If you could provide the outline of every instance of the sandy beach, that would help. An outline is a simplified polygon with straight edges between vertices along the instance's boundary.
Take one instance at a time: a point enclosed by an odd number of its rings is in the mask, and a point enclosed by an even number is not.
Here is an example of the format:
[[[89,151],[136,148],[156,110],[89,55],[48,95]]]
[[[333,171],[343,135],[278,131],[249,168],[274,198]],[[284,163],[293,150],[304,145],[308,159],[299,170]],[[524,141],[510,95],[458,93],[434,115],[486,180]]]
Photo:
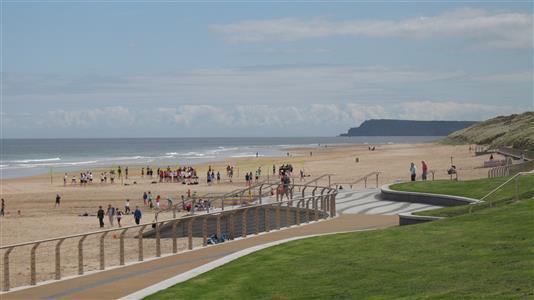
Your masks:
[[[375,171],[383,172],[379,178],[380,184],[409,179],[409,164],[413,161],[419,169],[421,160],[427,161],[430,170],[435,170],[435,179],[448,179],[447,171],[452,155],[454,164],[458,167],[460,180],[478,178],[487,176],[487,169],[480,168],[487,157],[483,156],[477,157],[470,153],[467,146],[452,146],[429,143],[412,144],[377,145],[375,151],[369,151],[367,145],[356,145],[321,148],[297,148],[289,150],[291,157],[267,157],[231,159],[225,162],[208,163],[195,166],[198,171],[200,184],[191,186],[173,183],[163,183],[151,184],[152,178],[141,178],[140,167],[129,166],[129,179],[122,182],[130,185],[123,185],[119,179],[115,184],[101,184],[97,182],[83,187],[79,185],[63,184],[63,173],[53,173],[52,183],[49,174],[23,178],[2,180],[2,197],[6,202],[6,216],[0,219],[2,245],[91,231],[100,229],[95,215],[99,205],[106,207],[110,204],[123,209],[125,199],[130,199],[132,208],[139,205],[143,212],[143,221],[147,222],[152,220],[154,213],[148,208],[143,206],[142,193],[150,190],[154,196],[161,195],[163,206],[167,197],[178,199],[190,189],[200,195],[213,192],[224,192],[245,186],[244,179],[245,172],[254,172],[261,165],[263,178],[272,173],[272,165],[293,164],[296,173],[301,169],[312,177],[328,173],[332,174],[332,183],[353,181],[368,173]],[[221,173],[221,183],[208,186],[204,175],[210,166]],[[230,183],[226,177],[225,168],[227,164],[235,166],[234,182]],[[134,225],[133,218],[126,215],[123,219],[123,225]],[[53,207],[57,192],[62,198],[60,208]],[[86,217],[78,216],[87,212],[90,216]],[[76,173],[70,172],[69,180]],[[94,174],[99,174],[98,170],[92,170]],[[374,178],[369,185],[375,185]],[[99,181],[99,176],[95,176],[95,181]]]

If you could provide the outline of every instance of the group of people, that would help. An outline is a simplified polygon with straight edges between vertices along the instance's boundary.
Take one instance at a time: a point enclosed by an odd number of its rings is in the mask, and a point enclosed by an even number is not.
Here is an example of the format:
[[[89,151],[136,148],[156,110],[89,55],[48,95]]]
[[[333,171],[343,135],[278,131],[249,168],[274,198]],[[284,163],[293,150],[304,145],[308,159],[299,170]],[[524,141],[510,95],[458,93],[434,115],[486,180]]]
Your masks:
[[[221,177],[219,172],[217,171],[216,175],[214,170],[210,165],[209,168],[207,172],[207,184],[210,185],[214,182],[220,183]]]
[[[427,180],[428,166],[425,161],[421,161],[421,171],[422,169],[421,178],[424,182],[425,181]],[[411,162],[410,169],[411,181],[416,181],[417,172],[417,168],[413,162]]]
[[[166,169],[162,169],[158,168],[156,173],[160,182],[177,183],[187,184],[189,185],[198,184],[198,179],[197,172],[195,168],[189,166],[185,167],[180,167],[176,169],[171,169],[169,165]],[[147,167],[147,170],[150,170],[150,174],[152,174],[152,170]],[[142,169],[142,174],[144,172]]]
[[[131,213],[129,199],[127,199],[125,203],[125,210],[122,212],[119,208],[113,207],[110,203],[106,211],[103,210],[102,206],[99,206],[97,213],[97,217],[99,221],[100,228],[104,228],[104,219],[107,215],[109,223],[112,228],[114,226],[114,222],[116,219],[118,227],[122,227],[121,221],[124,215],[127,215]],[[137,205],[133,214],[134,220],[137,225],[139,225],[142,217],[142,212]]]

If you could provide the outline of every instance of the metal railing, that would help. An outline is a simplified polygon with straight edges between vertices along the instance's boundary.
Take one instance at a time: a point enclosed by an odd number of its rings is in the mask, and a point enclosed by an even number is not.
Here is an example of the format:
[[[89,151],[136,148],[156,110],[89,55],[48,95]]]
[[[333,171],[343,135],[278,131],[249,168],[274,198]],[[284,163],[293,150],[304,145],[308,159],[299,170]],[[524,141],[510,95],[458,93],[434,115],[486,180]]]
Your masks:
[[[310,195],[284,201],[278,201],[278,196],[275,202],[253,204],[242,202],[242,206],[229,210],[223,210],[200,214],[195,214],[163,220],[156,220],[152,222],[136,225],[90,232],[8,245],[0,247],[3,252],[3,291],[9,291],[11,287],[10,276],[10,256],[13,251],[25,247],[31,246],[29,266],[30,272],[29,285],[37,285],[37,273],[38,267],[36,257],[38,250],[46,244],[54,246],[54,279],[58,280],[62,278],[62,272],[63,268],[61,256],[62,245],[67,241],[77,244],[77,275],[84,275],[84,250],[87,246],[83,243],[90,237],[96,237],[98,241],[98,258],[99,270],[106,270],[106,237],[112,233],[113,239],[118,239],[119,245],[117,253],[113,253],[113,256],[118,257],[118,265],[125,265],[125,236],[128,231],[135,234],[130,241],[137,240],[137,250],[138,262],[145,259],[143,238],[145,229],[151,226],[155,232],[155,257],[160,257],[162,253],[160,230],[164,225],[172,228],[172,253],[178,253],[176,227],[179,223],[187,225],[187,249],[193,249],[193,227],[197,222],[202,221],[202,246],[207,246],[209,234],[215,234],[221,238],[221,219],[226,217],[230,224],[234,224],[234,218],[237,213],[243,217],[241,237],[247,236],[248,211],[254,211],[253,217],[257,235],[259,232],[260,210],[264,211],[263,217],[264,231],[267,232],[275,228],[280,230],[281,218],[281,210],[284,206],[286,213],[286,226],[301,225],[303,213],[306,222],[317,221],[321,215],[325,218],[336,216],[336,210],[335,199],[337,192],[335,188],[314,186],[314,191]],[[208,231],[207,221],[211,218],[216,218],[216,230]],[[275,213],[274,220],[276,226],[271,229],[272,209]],[[232,238],[235,234],[235,225],[229,233]],[[310,185],[293,185],[292,189],[297,186],[304,189]],[[320,196],[315,194],[315,189],[321,188]],[[260,191],[265,184],[257,186]],[[68,253],[76,253],[74,250]],[[313,215],[313,220],[309,215]],[[295,221],[290,223],[290,219]],[[293,213],[294,217],[289,216]]]
[[[526,161],[521,163],[504,166],[495,167],[488,170],[488,178],[502,177],[507,176],[511,176],[521,172],[525,172],[530,170],[534,168],[534,160],[530,160],[532,161]]]
[[[343,184],[345,185],[349,185],[351,189],[352,188],[354,184],[355,185],[361,182],[364,182],[364,187],[367,188],[367,183],[369,178],[373,176],[375,177],[376,183],[376,188],[380,187],[379,186],[379,175],[382,173],[379,171],[373,171],[375,172],[371,172],[355,180],[350,182],[338,182],[334,184],[337,188],[341,185]]]

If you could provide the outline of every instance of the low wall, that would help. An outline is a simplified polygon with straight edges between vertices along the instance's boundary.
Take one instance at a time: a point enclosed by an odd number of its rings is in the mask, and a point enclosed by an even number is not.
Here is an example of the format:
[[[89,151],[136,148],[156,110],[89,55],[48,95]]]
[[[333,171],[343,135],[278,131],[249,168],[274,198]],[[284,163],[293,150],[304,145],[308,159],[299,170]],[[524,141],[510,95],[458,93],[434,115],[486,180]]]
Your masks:
[[[419,203],[440,206],[456,206],[479,202],[480,201],[475,199],[464,197],[440,194],[423,193],[417,192],[396,191],[389,188],[390,184],[381,187],[381,196],[383,200],[402,202]]]
[[[398,191],[390,189],[390,184],[381,187],[381,198],[384,200],[402,202],[418,203],[439,206],[443,206],[447,207],[452,206],[466,205],[481,202],[475,199],[464,197],[449,195],[414,192]],[[412,215],[411,213],[407,213],[403,214],[399,214],[399,226],[422,223],[441,219],[440,217],[436,217]]]

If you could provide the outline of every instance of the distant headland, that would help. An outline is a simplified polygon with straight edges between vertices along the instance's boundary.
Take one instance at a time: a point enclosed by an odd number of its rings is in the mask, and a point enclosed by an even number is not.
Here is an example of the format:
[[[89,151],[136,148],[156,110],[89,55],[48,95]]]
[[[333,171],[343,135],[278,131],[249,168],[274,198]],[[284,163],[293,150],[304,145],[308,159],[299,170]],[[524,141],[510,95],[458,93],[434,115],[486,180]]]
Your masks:
[[[472,121],[426,121],[406,120],[384,119],[372,119],[363,122],[359,127],[350,128],[347,133],[342,134],[339,136],[446,136],[453,132],[466,128],[473,125],[478,122]]]

